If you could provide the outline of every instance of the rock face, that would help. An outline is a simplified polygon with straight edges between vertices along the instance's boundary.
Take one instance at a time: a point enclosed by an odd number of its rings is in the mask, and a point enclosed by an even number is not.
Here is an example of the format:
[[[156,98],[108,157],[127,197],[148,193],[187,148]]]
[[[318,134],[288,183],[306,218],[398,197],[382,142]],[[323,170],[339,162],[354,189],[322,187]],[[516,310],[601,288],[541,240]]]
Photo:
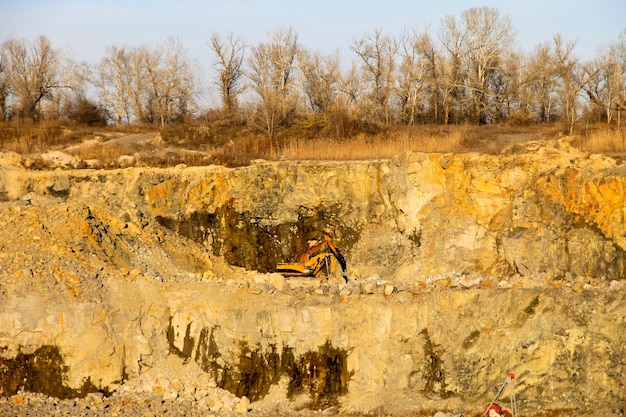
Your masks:
[[[225,256],[230,264],[269,272],[278,260],[302,252],[310,236],[323,230],[331,233],[349,254],[356,272],[410,279],[421,276],[445,273],[476,274],[500,277],[513,275],[562,278],[567,275],[619,280],[623,275],[624,228],[622,175],[625,171],[613,161],[599,157],[589,157],[570,148],[537,146],[523,153],[502,157],[469,154],[457,155],[407,155],[396,160],[364,163],[300,164],[258,164],[241,170],[188,168],[161,180],[146,192],[147,210],[163,224],[199,242],[212,247],[214,253]]]
[[[624,211],[626,168],[611,159],[579,152],[564,142],[532,143],[498,156],[471,154],[407,154],[392,160],[342,163],[257,163],[245,168],[196,167],[37,171],[24,170],[17,155],[0,157],[0,225],[4,233],[0,243],[0,381],[19,381],[35,363],[48,362],[47,373],[63,381],[64,392],[53,391],[35,381],[22,386],[17,382],[0,386],[0,395],[12,395],[19,387],[55,395],[83,395],[91,390],[116,391],[157,368],[172,355],[197,364],[215,386],[242,398],[239,403],[252,408],[281,391],[289,404],[305,396],[312,407],[339,406],[355,412],[404,412],[419,409],[478,410],[489,402],[508,372],[515,372],[517,402],[531,412],[545,409],[622,410],[626,323],[624,279],[625,224]],[[349,263],[349,283],[282,276],[273,272],[276,263],[294,260],[307,248],[307,240],[330,233]],[[59,352],[45,361],[40,360],[42,352]]]

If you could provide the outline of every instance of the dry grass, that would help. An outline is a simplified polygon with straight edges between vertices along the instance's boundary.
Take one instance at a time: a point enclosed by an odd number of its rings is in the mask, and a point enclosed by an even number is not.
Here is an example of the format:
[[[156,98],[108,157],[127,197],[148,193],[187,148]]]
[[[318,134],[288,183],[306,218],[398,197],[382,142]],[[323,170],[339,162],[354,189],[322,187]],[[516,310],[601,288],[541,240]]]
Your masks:
[[[56,121],[34,123],[13,121],[0,123],[0,152],[13,151],[26,156],[53,150],[63,150],[83,160],[98,160],[101,167],[116,167],[120,157],[126,155],[133,156],[137,165],[166,167],[182,163],[189,165],[219,164],[232,167],[246,165],[253,159],[280,160],[366,160],[387,159],[407,152],[446,153],[476,152],[498,154],[512,145],[529,141],[555,138],[562,134],[563,128],[560,124],[520,126],[503,124],[483,126],[468,125],[454,126],[430,125],[406,126],[392,126],[375,133],[364,131],[342,139],[310,136],[306,138],[297,135],[297,129],[284,136],[270,141],[266,136],[249,131],[240,124],[230,124],[223,120],[208,122],[199,120],[184,124],[168,126],[160,132],[163,144],[106,144],[106,140],[130,134],[155,131],[155,125],[138,125],[94,128],[63,123]],[[616,157],[626,156],[626,129],[610,129],[603,125],[585,127],[573,141],[574,146],[591,153],[603,153]]]
[[[79,147],[69,153],[83,160],[100,160],[105,166],[113,161],[117,161],[119,157],[126,155],[132,155],[138,151],[138,147],[134,145],[130,145],[122,144],[114,146],[107,145],[99,143]]]
[[[132,157],[132,165],[139,166],[164,167],[171,167],[180,164],[191,166],[207,165],[214,162],[207,153],[193,151],[162,148],[149,144],[125,144],[109,145],[101,143],[98,143],[79,147],[69,153],[84,161],[98,161],[92,165],[108,168],[113,168],[124,167],[128,165],[128,160],[121,161],[121,157]],[[93,164],[85,164],[90,166]]]
[[[495,126],[429,126],[400,129],[383,136],[368,136],[360,135],[348,140],[318,139],[310,140],[296,139],[286,143],[280,150],[268,155],[269,159],[290,160],[357,160],[386,159],[409,151],[431,153],[449,153],[478,152],[492,154],[498,154],[511,145],[534,140],[549,140],[562,136],[562,129],[557,125],[514,127],[503,125]],[[619,130],[598,126],[589,129],[584,133],[579,134],[573,142],[574,146],[586,152],[605,154],[613,156],[626,156],[626,127]]]
[[[295,139],[288,142],[269,157],[273,159],[302,160],[359,160],[386,159],[406,152],[443,153],[479,152],[497,154],[513,143],[556,136],[556,129],[552,126],[542,127],[513,127],[505,125],[483,126],[462,125],[458,126],[442,126],[430,125],[398,128],[383,135],[372,136],[358,135],[353,138],[344,140],[326,139]]]
[[[28,120],[22,120],[14,122],[3,122],[0,126],[0,148],[4,151],[11,151],[23,154],[29,154],[35,152],[41,152],[62,142],[63,138],[63,128],[59,122],[44,121],[39,123],[34,123]]]
[[[585,135],[580,136],[574,141],[574,145],[584,151],[592,153],[619,154],[626,152],[626,127],[619,130],[615,129],[599,128],[595,129],[591,130]]]
[[[153,125],[135,125],[108,127],[99,127],[95,131],[93,127],[55,120],[46,120],[35,123],[29,120],[0,121],[0,151],[6,152],[11,151],[25,155],[44,152],[80,143],[84,140],[98,136],[102,136],[107,138],[129,134],[147,132],[156,130]]]
[[[396,155],[411,151],[424,152],[459,152],[464,151],[462,135],[458,131],[439,136],[412,137],[408,135],[399,135],[393,138],[369,137],[361,135],[348,140],[340,141],[329,139],[318,139],[308,140],[296,139],[288,143],[274,155],[274,159],[287,160],[369,160],[390,158]]]

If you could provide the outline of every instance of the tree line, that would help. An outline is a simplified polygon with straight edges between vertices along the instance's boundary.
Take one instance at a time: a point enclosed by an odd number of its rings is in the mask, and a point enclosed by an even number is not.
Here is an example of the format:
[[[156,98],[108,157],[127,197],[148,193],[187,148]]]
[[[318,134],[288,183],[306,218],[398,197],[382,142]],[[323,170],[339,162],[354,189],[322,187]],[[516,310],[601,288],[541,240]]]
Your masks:
[[[626,105],[626,28],[614,42],[600,48],[594,60],[582,61],[575,53],[575,43],[558,34],[528,52],[516,50],[514,29],[510,19],[495,8],[482,7],[463,10],[459,16],[445,16],[434,36],[430,31],[407,28],[398,36],[392,36],[377,28],[354,40],[350,47],[352,60],[345,66],[339,54],[309,50],[299,42],[296,30],[288,26],[269,33],[266,41],[251,45],[238,35],[213,33],[205,43],[214,61],[211,85],[221,98],[218,114],[225,119],[241,121],[267,135],[271,142],[278,132],[296,123],[323,123],[327,128],[324,134],[340,137],[346,136],[346,120],[374,126],[429,124],[482,124],[508,122],[529,124],[562,121],[570,132],[578,121],[604,122],[621,127],[621,115]],[[169,38],[157,46],[108,46],[101,61],[93,65],[73,60],[65,52],[54,47],[45,35],[33,40],[19,39],[5,41],[0,47],[0,120],[30,119],[36,121],[44,119],[74,120],[90,124],[102,123],[115,124],[150,123],[162,126],[191,119],[208,110],[197,105],[204,93],[198,67],[179,40]]]

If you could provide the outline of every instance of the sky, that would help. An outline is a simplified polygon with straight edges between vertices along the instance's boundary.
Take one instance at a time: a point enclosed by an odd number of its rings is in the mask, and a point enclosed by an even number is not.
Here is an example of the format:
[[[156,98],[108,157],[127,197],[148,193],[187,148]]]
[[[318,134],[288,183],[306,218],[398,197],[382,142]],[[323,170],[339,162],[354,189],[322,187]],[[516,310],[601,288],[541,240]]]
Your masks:
[[[187,51],[188,57],[197,61],[203,74],[210,72],[213,56],[206,42],[214,31],[224,38],[230,31],[251,45],[267,41],[269,34],[281,28],[292,27],[298,35],[299,41],[306,49],[332,53],[338,50],[343,62],[350,62],[355,56],[349,49],[354,41],[377,29],[386,34],[396,36],[405,28],[429,29],[436,40],[444,16],[453,15],[458,19],[462,11],[474,7],[494,7],[510,18],[516,33],[517,46],[529,53],[537,44],[551,41],[554,34],[560,33],[566,41],[576,41],[576,55],[585,60],[596,58],[598,48],[617,41],[618,35],[626,30],[626,0],[481,0],[398,0],[323,0],[315,1],[293,0],[169,0],[107,0],[0,0],[0,43],[13,38],[33,40],[40,35],[45,35],[55,47],[65,50],[76,60],[94,64],[102,60],[108,46],[138,46],[146,44],[156,47],[170,37],[179,39]]]

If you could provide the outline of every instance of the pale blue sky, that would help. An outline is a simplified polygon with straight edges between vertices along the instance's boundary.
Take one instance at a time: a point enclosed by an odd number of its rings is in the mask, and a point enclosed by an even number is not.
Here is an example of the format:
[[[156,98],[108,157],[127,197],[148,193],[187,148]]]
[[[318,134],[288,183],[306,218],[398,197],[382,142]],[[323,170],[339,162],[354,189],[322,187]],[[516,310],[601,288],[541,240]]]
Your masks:
[[[250,45],[267,39],[267,34],[287,25],[293,27],[299,35],[300,43],[309,49],[319,49],[325,52],[339,50],[343,61],[348,62],[354,59],[349,47],[355,39],[377,28],[390,35],[398,35],[405,26],[430,27],[433,36],[437,36],[441,19],[448,15],[459,16],[462,10],[482,6],[497,7],[503,15],[509,16],[516,31],[517,44],[525,51],[530,51],[537,43],[551,41],[553,33],[561,33],[566,40],[577,41],[576,54],[586,60],[595,57],[597,48],[617,40],[618,34],[626,29],[626,0],[520,0],[516,1],[476,0],[402,0],[398,1],[338,0],[305,1],[301,0],[204,0],[163,1],[159,0],[0,0],[0,41],[18,38],[33,39],[40,34],[47,36],[56,47],[71,50],[75,59],[95,63],[101,59],[107,46],[114,45],[138,46],[145,43],[156,46],[170,36],[180,39],[188,51],[190,58],[197,59],[206,72],[213,59],[205,42],[215,30],[224,36],[231,31],[245,39]]]

